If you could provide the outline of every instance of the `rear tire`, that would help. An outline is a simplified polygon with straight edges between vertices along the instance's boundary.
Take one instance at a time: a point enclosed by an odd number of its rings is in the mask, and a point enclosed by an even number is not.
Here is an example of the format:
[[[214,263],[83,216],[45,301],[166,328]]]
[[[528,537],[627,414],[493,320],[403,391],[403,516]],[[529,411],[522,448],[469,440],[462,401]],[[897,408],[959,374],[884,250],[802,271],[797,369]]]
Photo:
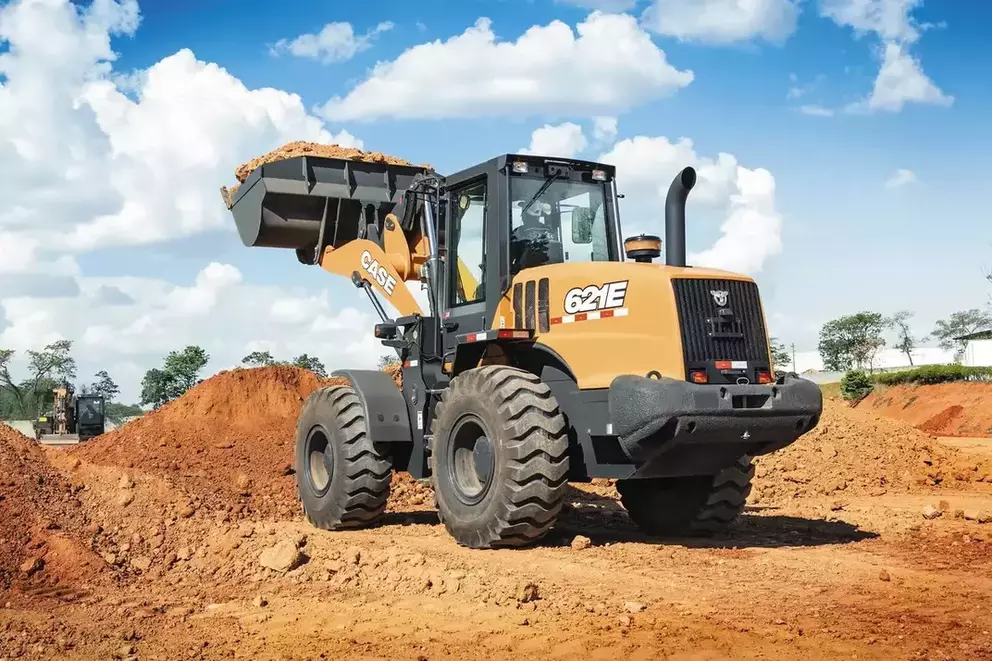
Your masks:
[[[296,476],[298,495],[306,518],[315,527],[327,530],[355,529],[370,526],[384,512],[389,494],[392,468],[391,462],[379,452],[368,434],[363,405],[351,386],[331,386],[314,391],[305,402],[298,421],[296,445]]]
[[[750,457],[745,456],[716,476],[619,480],[616,485],[623,504],[632,520],[648,534],[658,536],[704,534],[716,533],[725,529],[742,513],[751,490],[755,469]]]
[[[457,543],[472,548],[522,547],[533,543],[545,535],[555,523],[566,491],[569,464],[567,431],[564,419],[550,390],[536,375],[513,367],[491,365],[466,371],[453,379],[438,405],[432,427],[433,438],[430,464],[439,517]]]

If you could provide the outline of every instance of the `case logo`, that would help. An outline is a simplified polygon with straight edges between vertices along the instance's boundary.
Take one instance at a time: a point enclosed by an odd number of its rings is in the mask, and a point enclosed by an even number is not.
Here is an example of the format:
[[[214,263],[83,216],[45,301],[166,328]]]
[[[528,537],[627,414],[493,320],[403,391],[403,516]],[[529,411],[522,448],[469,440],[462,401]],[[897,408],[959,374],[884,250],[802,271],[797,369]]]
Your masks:
[[[390,296],[393,294],[396,284],[396,279],[391,276],[385,267],[381,265],[372,256],[370,252],[367,250],[361,254],[361,264],[363,268],[382,289]]]
[[[564,309],[566,314],[572,314],[623,307],[629,281],[612,282],[601,285],[591,285],[573,288],[566,293],[564,300]]]
[[[718,307],[722,307],[726,306],[729,298],[729,292],[720,290],[711,290],[710,293]]]

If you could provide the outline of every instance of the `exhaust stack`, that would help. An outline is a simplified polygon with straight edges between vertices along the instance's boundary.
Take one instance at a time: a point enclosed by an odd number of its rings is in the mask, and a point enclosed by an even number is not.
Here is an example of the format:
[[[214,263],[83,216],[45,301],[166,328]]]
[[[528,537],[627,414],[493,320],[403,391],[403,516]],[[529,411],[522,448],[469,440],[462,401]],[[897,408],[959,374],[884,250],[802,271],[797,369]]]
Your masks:
[[[665,214],[666,258],[666,264],[670,266],[686,267],[686,227],[685,210],[687,198],[696,181],[696,171],[690,166],[682,170],[675,178],[670,186],[666,199]]]

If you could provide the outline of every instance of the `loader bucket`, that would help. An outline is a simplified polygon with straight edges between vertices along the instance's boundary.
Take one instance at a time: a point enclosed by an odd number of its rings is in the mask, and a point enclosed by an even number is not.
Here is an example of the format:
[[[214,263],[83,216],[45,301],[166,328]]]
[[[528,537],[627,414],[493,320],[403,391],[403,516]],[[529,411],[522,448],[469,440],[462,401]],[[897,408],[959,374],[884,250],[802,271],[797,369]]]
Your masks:
[[[418,174],[430,172],[427,168],[312,156],[300,156],[261,165],[252,172],[230,200],[230,208],[243,244],[249,247],[269,247],[301,250],[316,247],[318,243],[336,248],[359,237],[363,226],[374,219],[380,221],[398,205]],[[324,229],[321,237],[321,225],[325,218]]]

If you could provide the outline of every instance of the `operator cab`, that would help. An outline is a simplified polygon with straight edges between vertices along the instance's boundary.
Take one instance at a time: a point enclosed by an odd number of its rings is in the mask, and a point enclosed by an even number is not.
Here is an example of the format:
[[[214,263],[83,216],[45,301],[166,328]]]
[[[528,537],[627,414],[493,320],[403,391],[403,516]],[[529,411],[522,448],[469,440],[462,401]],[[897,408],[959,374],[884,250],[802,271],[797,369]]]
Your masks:
[[[443,351],[447,357],[456,351],[459,336],[490,329],[497,307],[521,271],[548,264],[623,261],[613,167],[595,162],[508,153],[444,178],[445,195],[438,211],[438,241],[444,272],[439,289],[439,315],[442,321]]]
[[[448,206],[440,210],[439,241],[446,258],[448,287],[444,309],[453,314],[481,311],[488,300],[494,306],[518,273],[525,269],[549,264],[600,261],[622,261],[613,167],[593,162],[507,154],[446,177]]]

